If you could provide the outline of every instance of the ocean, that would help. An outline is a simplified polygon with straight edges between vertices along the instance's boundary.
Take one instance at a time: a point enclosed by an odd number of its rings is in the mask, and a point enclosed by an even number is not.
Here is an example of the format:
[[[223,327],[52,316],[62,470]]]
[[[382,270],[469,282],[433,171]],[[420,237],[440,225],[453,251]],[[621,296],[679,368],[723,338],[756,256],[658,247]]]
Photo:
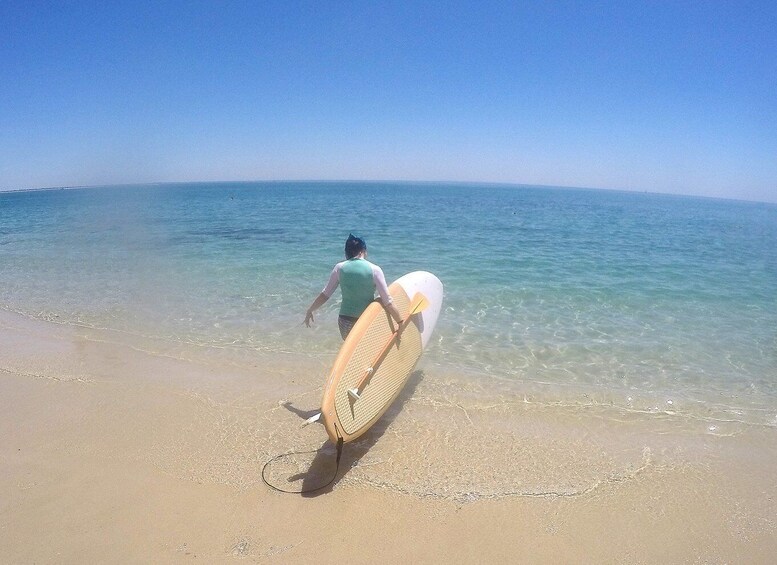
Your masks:
[[[606,423],[641,420],[652,428],[672,427],[691,437],[738,435],[748,430],[777,429],[777,205],[643,193],[519,186],[428,183],[262,182],[101,187],[0,193],[0,309],[48,322],[103,331],[153,352],[177,346],[216,350],[239,359],[258,354],[312,359],[324,377],[340,345],[336,297],[320,310],[311,329],[303,327],[305,309],[324,286],[332,266],[342,258],[345,237],[352,231],[366,238],[370,259],[382,267],[389,282],[414,269],[436,273],[446,288],[439,325],[419,365],[427,376],[418,401],[427,411],[404,409],[430,445],[446,444],[446,430],[428,431],[444,405],[474,426],[477,413],[501,415],[478,426],[504,426],[503,436],[492,435],[494,453],[515,440],[516,428],[532,410],[597,413]],[[455,496],[497,495],[506,481],[472,484],[439,476],[424,489],[441,489],[447,480]],[[641,454],[621,471],[641,465]],[[461,456],[484,456],[464,449]],[[591,451],[582,447],[577,462]]]
[[[383,267],[388,282],[414,269],[435,272],[445,285],[444,309],[425,362],[466,373],[479,382],[503,380],[550,386],[563,397],[565,388],[602,393],[625,408],[666,409],[666,402],[717,408],[746,423],[777,425],[777,205],[639,193],[516,186],[366,183],[289,183],[273,182],[106,187],[0,193],[0,308],[37,318],[198,345],[284,352],[302,355],[334,353],[341,343],[336,327],[337,296],[323,308],[312,330],[302,328],[305,309],[324,285],[350,231],[365,237],[370,259]]]

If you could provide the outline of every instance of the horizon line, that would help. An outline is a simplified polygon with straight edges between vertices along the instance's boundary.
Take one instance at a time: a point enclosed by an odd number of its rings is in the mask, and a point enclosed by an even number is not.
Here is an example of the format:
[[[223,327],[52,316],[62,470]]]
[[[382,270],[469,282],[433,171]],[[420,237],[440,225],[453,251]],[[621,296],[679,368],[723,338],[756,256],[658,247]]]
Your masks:
[[[691,198],[777,205],[777,200],[773,201],[682,193],[618,188],[611,188],[587,186],[539,184],[499,181],[443,180],[372,179],[278,179],[222,180],[159,181],[72,185],[16,188],[0,187],[0,193],[17,193],[47,191],[90,189],[195,184],[275,184],[284,183],[307,184],[334,184],[338,183],[351,184],[390,184],[475,186],[517,188],[538,188],[542,189],[603,191],[630,194],[642,194],[673,197]]]

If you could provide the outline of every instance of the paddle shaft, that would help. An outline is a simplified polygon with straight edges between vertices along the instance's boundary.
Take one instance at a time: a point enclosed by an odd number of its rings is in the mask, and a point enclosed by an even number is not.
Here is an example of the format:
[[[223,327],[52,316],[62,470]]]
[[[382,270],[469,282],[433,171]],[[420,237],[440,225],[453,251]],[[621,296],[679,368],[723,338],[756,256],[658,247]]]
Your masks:
[[[360,393],[363,387],[372,375],[388,354],[401,332],[410,322],[412,316],[424,310],[429,304],[428,300],[422,293],[417,293],[411,303],[408,315],[393,333],[384,347],[374,360],[356,385],[355,389]]]

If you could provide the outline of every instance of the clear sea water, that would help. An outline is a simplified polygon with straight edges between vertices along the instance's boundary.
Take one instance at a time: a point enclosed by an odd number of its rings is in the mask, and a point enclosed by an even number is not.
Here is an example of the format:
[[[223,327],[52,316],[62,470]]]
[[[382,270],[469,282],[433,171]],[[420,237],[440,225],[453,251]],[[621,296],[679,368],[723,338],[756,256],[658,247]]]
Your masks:
[[[777,205],[639,193],[515,186],[390,183],[273,183],[128,186],[0,193],[0,308],[53,322],[114,330],[121,334],[178,343],[332,358],[340,344],[334,299],[321,311],[312,330],[302,327],[305,309],[323,286],[350,230],[366,237],[371,260],[382,266],[389,281],[415,269],[435,272],[445,285],[445,300],[439,326],[422,362],[439,373],[456,372],[480,387],[512,385],[542,392],[551,401],[566,402],[595,397],[625,411],[715,415],[711,420],[777,428]]]

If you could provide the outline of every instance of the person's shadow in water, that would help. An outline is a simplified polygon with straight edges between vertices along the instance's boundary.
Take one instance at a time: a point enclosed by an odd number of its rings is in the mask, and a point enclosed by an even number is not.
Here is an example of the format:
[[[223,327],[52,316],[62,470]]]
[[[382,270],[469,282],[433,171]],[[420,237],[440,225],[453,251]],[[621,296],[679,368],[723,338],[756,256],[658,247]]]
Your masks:
[[[301,493],[302,497],[315,497],[332,491],[334,487],[350,468],[354,467],[359,461],[375,444],[379,440],[413,394],[424,376],[422,370],[417,370],[412,373],[398,396],[389,408],[373,426],[363,435],[353,443],[344,444],[340,462],[336,474],[331,483],[324,487],[318,488],[328,477],[332,477],[336,469],[336,446],[328,439],[317,451],[307,472],[289,477],[287,481],[292,482],[302,479]],[[301,410],[288,403],[284,403],[285,408],[302,418],[309,419],[321,410]]]

